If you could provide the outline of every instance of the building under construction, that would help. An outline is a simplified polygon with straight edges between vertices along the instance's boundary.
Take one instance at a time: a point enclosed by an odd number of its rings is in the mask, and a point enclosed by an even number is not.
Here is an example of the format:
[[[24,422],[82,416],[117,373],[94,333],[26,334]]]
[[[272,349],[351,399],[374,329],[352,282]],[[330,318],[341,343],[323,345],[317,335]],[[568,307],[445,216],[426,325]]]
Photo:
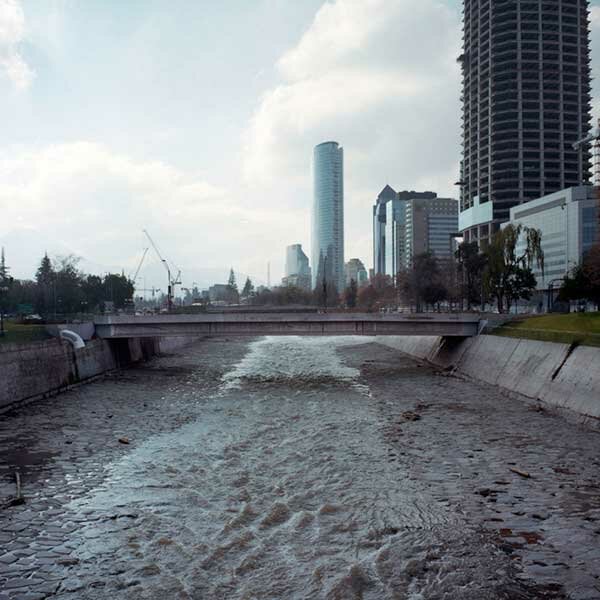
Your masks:
[[[460,183],[461,188],[460,227],[467,241],[488,239],[502,222],[509,220],[511,207],[564,189],[590,183],[590,145],[573,145],[588,134],[591,120],[590,101],[589,1],[585,0],[464,0],[464,48],[460,60],[463,71],[463,154]]]

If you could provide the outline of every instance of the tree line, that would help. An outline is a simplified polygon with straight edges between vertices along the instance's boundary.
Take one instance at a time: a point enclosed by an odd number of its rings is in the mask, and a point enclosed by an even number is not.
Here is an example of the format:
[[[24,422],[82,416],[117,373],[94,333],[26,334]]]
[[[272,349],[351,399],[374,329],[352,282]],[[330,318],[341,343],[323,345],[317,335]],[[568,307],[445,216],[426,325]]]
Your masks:
[[[45,254],[40,261],[34,280],[12,278],[3,253],[0,265],[0,309],[9,314],[16,314],[33,311],[45,317],[68,314],[102,312],[108,309],[123,309],[132,305],[135,284],[124,274],[107,273],[103,276],[87,274],[78,268],[79,258],[72,256],[58,257],[52,260]]]

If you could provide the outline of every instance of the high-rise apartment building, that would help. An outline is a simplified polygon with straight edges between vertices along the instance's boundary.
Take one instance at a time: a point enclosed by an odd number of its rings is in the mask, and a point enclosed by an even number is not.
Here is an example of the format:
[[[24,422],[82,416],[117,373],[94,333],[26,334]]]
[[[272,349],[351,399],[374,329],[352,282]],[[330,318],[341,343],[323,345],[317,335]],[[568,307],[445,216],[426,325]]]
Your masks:
[[[437,197],[432,199],[411,199],[406,202],[405,215],[406,220],[404,238],[405,236],[404,267],[411,268],[414,256],[427,252],[434,254],[439,260],[450,260],[453,255],[453,248],[452,241],[457,232],[458,226],[458,215],[459,209],[458,200]]]
[[[336,286],[338,292],[342,292],[345,286],[344,263],[344,196],[343,173],[343,149],[336,142],[330,141],[319,144],[314,148],[313,171],[314,194],[312,216],[312,270],[313,288],[325,279]]]
[[[301,244],[294,244],[286,247],[286,252],[285,275],[283,279],[282,284],[286,286],[293,286],[307,290],[311,290],[311,270],[309,264],[309,259],[303,251]]]
[[[590,68],[588,0],[464,0],[464,48],[460,59],[463,72],[463,158],[461,168],[461,201],[460,228],[467,241],[489,238],[501,223],[508,220],[511,207],[569,187],[579,186],[589,181],[590,147],[573,148],[573,143],[587,134],[590,126]]]

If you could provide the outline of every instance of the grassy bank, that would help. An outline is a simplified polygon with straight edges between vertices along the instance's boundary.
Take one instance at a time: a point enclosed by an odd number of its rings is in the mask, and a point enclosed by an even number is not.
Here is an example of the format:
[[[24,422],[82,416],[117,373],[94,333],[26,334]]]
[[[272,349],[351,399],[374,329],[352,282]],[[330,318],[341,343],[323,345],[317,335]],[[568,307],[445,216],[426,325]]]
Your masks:
[[[30,324],[16,324],[10,321],[5,321],[4,324],[5,335],[0,337],[0,344],[15,343],[19,344],[45,340],[51,337],[46,331],[44,325]]]
[[[495,330],[494,334],[512,337],[564,343],[569,343],[577,342],[584,345],[600,346],[600,313],[572,313],[574,314],[555,315],[555,314],[525,318],[519,321],[514,321]]]

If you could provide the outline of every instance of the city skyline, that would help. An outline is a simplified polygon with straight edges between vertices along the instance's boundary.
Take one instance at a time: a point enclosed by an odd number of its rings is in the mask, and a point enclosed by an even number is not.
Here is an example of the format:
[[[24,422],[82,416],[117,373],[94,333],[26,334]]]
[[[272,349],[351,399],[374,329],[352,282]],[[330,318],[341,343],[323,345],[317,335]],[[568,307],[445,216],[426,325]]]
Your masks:
[[[441,196],[456,196],[460,147],[460,66],[461,9],[460,2],[425,0],[417,5],[407,0],[274,2],[236,3],[237,12],[214,5],[203,11],[187,2],[175,2],[172,9],[161,3],[88,2],[77,6],[71,3],[3,0],[0,4],[0,109],[7,117],[0,147],[0,236],[16,276],[31,276],[42,251],[79,254],[95,270],[133,270],[145,245],[141,231],[146,226],[189,281],[195,266],[226,273],[230,265],[258,281],[266,279],[266,263],[271,261],[274,282],[283,272],[283,248],[294,240],[309,248],[311,192],[309,150],[322,139],[340,139],[346,150],[346,254],[371,263],[372,235],[368,212],[373,198],[386,182],[398,189],[436,189]],[[592,57],[595,76],[594,102],[598,96],[599,6],[592,1]],[[156,264],[156,276],[148,274],[148,286],[162,283],[161,266]],[[259,27],[270,35],[255,35]]]

